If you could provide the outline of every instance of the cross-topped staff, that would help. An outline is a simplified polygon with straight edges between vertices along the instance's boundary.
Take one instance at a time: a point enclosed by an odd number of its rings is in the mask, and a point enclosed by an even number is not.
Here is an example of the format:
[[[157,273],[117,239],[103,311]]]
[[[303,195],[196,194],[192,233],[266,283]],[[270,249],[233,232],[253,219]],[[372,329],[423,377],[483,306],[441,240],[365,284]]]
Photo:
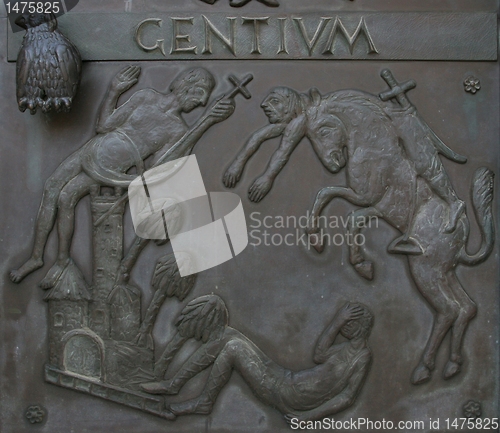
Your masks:
[[[412,105],[405,94],[416,87],[416,80],[410,80],[400,84],[397,82],[389,69],[385,69],[381,72],[381,76],[384,80],[390,86],[391,90],[386,91],[379,94],[379,96],[384,102],[392,99],[396,99],[403,109],[410,108]]]
[[[158,166],[169,160],[169,158],[183,146],[191,135],[199,129],[203,123],[211,114],[210,112],[200,118],[192,128],[188,131],[164,154],[156,161],[151,168],[157,167]],[[232,99],[241,93],[245,99],[251,99],[251,94],[245,86],[254,79],[252,74],[249,74],[240,81],[233,75],[229,75],[228,79],[234,87],[229,94],[220,96],[215,102],[215,104],[224,99],[228,100]],[[128,194],[127,192],[112,205],[110,209],[94,222],[95,227],[99,226],[116,208],[128,200]],[[145,184],[145,180],[141,173],[143,180]],[[147,192],[147,185],[144,186]]]
[[[231,99],[235,97],[239,93],[241,93],[245,99],[251,99],[251,94],[245,86],[253,80],[253,75],[249,74],[240,81],[232,74],[228,76],[228,80],[234,85],[234,88],[227,97],[227,99]]]
[[[241,93],[245,99],[250,99],[251,95],[247,88],[245,87],[249,82],[253,80],[253,75],[249,74],[240,81],[233,75],[229,75],[228,79],[234,86],[233,90],[227,95],[224,94],[217,99],[215,104],[224,99],[228,100],[232,99]],[[176,152],[178,148],[182,146],[187,137],[199,128],[204,121],[210,116],[209,112],[199,119],[193,127],[157,161],[151,168],[153,168],[168,160],[169,157]]]

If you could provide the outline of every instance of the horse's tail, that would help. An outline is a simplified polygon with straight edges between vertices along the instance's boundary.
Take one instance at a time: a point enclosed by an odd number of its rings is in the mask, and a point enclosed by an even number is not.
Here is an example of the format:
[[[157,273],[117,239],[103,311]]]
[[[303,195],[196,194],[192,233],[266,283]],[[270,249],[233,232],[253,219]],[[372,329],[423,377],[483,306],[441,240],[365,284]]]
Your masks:
[[[475,171],[472,186],[472,196],[474,211],[478,222],[481,235],[481,245],[479,250],[476,254],[472,255],[467,254],[465,246],[461,250],[459,258],[459,262],[465,265],[472,266],[481,263],[487,259],[491,253],[493,248],[495,233],[494,222],[492,212],[492,206],[494,182],[494,173],[487,168],[481,167]]]

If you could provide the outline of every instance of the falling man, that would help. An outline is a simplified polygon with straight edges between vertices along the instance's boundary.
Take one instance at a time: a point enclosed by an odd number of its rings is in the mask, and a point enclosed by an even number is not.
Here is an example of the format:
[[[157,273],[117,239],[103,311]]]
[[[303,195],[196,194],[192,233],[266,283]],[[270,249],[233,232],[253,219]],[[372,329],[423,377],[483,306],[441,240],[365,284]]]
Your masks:
[[[292,371],[277,364],[266,355],[251,341],[237,330],[227,326],[227,311],[221,299],[213,294],[194,300],[186,306],[177,323],[178,333],[169,344],[162,358],[169,361],[189,337],[205,341],[170,380],[141,384],[143,391],[155,394],[177,394],[187,381],[213,364],[209,378],[200,396],[191,400],[169,405],[170,411],[176,415],[197,414],[210,414],[220,392],[228,382],[234,369],[240,374],[253,391],[262,401],[283,413],[288,424],[296,419],[307,421],[320,419],[344,410],[353,404],[362,387],[371,364],[372,355],[367,340],[373,325],[373,314],[361,303],[347,303],[338,311],[317,342],[314,354],[314,361],[317,365],[311,368],[299,371]],[[334,343],[339,333],[348,341],[340,343]],[[202,335],[213,327],[212,335]],[[220,317],[215,327],[213,317]],[[162,364],[164,372],[166,365],[160,360],[157,365]],[[198,336],[193,330],[199,330]]]

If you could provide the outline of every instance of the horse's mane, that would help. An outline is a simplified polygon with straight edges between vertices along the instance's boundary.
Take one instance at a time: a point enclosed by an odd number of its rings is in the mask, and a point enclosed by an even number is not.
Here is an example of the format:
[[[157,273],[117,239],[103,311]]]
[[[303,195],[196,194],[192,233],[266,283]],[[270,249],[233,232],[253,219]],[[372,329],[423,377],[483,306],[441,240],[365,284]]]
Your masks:
[[[341,90],[325,95],[322,99],[322,101],[326,102],[326,106],[328,110],[333,109],[334,107],[338,108],[339,104],[347,106],[354,105],[364,107],[368,109],[380,119],[385,122],[390,121],[390,118],[384,110],[382,106],[384,102],[380,100],[374,95],[364,92],[356,90]]]

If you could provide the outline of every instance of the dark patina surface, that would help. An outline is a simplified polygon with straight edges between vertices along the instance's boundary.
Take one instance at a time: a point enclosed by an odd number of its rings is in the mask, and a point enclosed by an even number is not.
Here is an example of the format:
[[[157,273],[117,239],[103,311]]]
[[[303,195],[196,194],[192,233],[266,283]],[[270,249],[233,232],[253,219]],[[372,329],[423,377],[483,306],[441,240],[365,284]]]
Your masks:
[[[354,0],[215,2],[193,0],[181,6],[161,0],[108,1],[82,0],[72,12],[58,19],[60,28],[83,54],[82,81],[69,113],[22,114],[16,109],[16,60],[23,34],[11,34],[5,12],[0,20],[1,44],[2,145],[1,198],[1,370],[0,431],[8,433],[37,430],[55,433],[73,431],[264,433],[289,431],[292,419],[424,421],[424,431],[431,431],[428,419],[440,419],[440,431],[446,431],[446,419],[499,417],[499,311],[497,234],[499,153],[499,93],[496,14],[499,2],[492,0],[437,2],[430,1]],[[232,260],[193,276],[181,278],[169,243],[136,239],[127,203],[126,184],[174,146],[165,160],[195,153],[207,191],[233,191],[241,197],[249,231],[249,246]],[[364,235],[363,245],[353,244],[355,235]],[[310,215],[328,225],[316,228]]]

